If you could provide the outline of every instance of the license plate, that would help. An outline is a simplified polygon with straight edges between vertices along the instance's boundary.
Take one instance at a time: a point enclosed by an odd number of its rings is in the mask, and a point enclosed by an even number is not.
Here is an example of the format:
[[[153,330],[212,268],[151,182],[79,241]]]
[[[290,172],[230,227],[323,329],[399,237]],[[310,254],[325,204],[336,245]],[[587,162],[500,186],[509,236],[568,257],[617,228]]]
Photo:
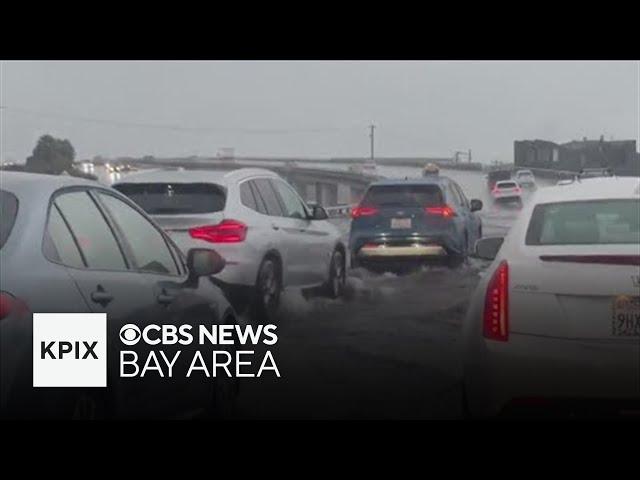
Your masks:
[[[411,228],[412,224],[410,218],[395,218],[391,219],[391,228],[394,229],[407,229]]]
[[[612,306],[612,336],[640,337],[640,297],[636,297],[621,295],[613,299]]]

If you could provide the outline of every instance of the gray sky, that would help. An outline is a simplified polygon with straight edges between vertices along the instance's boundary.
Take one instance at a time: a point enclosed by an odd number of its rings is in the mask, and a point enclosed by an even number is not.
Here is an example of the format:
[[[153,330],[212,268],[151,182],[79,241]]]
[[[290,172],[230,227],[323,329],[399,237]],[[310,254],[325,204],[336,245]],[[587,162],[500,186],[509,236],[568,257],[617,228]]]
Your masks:
[[[220,147],[234,147],[237,155],[367,156],[369,152],[368,123],[376,124],[376,156],[450,156],[456,150],[472,149],[475,161],[512,161],[514,139],[542,138],[560,142],[587,137],[639,138],[640,95],[639,62],[308,62],[85,62],[27,62],[3,61],[0,73],[0,127],[0,149],[4,160],[25,161],[39,136],[45,133],[69,139],[75,147],[79,158],[149,154],[159,156],[214,155]]]

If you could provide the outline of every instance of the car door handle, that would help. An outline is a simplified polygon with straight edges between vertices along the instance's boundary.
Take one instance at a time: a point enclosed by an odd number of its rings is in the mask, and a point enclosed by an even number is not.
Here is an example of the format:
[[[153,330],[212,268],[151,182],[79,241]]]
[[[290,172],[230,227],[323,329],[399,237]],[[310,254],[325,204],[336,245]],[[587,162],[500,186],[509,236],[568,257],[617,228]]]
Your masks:
[[[173,302],[174,298],[174,296],[170,295],[165,292],[163,292],[157,296],[157,302],[163,305],[167,305]]]
[[[99,288],[99,289],[91,293],[91,297],[92,301],[101,305],[104,307],[113,300],[113,295]]]

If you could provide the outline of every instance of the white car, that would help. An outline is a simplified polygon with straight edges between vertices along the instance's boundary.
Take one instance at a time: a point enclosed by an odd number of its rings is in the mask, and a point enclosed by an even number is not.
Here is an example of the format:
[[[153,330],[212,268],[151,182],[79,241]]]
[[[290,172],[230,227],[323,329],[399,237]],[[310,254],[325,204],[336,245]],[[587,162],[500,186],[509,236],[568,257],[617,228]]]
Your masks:
[[[522,187],[527,188],[536,188],[536,183],[535,176],[531,170],[518,170],[515,175],[515,179],[518,184]]]
[[[275,173],[267,170],[244,168],[228,172],[199,170],[162,170],[139,172],[125,177],[112,186],[137,203],[162,227],[183,251],[198,247],[215,249],[226,261],[226,267],[216,277],[228,294],[233,305],[240,311],[250,304],[257,320],[272,321],[278,310],[281,291],[288,287],[308,287],[325,286],[328,294],[334,298],[342,295],[345,283],[345,249],[339,230],[329,220],[325,210],[320,206],[309,207],[289,184]]]
[[[513,408],[575,409],[585,405],[611,413],[626,409],[640,411],[640,179],[628,177],[592,179],[588,182],[549,187],[538,190],[504,239],[496,237],[481,239],[476,244],[476,256],[487,259],[495,258],[474,293],[462,328],[464,368],[463,378],[465,406],[471,416],[493,416]]]
[[[520,186],[516,181],[512,180],[506,180],[502,181],[498,181],[495,185],[491,192],[492,198],[496,201],[520,201],[522,194],[522,190]]]

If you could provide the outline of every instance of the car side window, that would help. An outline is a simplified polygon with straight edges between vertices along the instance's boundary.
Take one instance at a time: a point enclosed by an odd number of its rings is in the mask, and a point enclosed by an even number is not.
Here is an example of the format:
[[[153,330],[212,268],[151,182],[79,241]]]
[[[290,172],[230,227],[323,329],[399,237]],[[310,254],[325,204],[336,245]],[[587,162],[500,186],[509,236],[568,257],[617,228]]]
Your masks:
[[[452,183],[448,183],[447,187],[448,195],[457,206],[462,206],[462,202],[458,193]]]
[[[93,269],[116,270],[124,270],[128,269],[123,253],[110,227],[96,204],[86,191],[74,191],[57,195],[54,201],[62,217],[66,222],[85,260],[87,268]]]
[[[457,190],[459,197],[461,200],[463,206],[468,209],[470,208],[469,202],[461,187],[457,184],[454,184],[454,188]]]
[[[279,200],[274,189],[270,185],[269,179],[265,178],[262,178],[252,181],[257,190],[266,207],[267,214],[271,216],[285,216]]]
[[[99,193],[99,198],[115,221],[131,249],[137,268],[142,271],[164,274],[178,275],[179,271],[173,256],[162,233],[139,212],[121,200],[109,194]]]
[[[260,213],[265,214],[263,215],[268,215],[267,209],[263,199],[262,198],[259,193],[257,187],[253,181],[248,181],[247,184],[248,184],[256,202],[256,210]]]
[[[240,195],[241,203],[245,206],[255,211],[259,210],[258,209],[256,200],[251,189],[251,185],[247,180],[240,185]]]
[[[79,249],[74,238],[56,206],[52,205],[49,215],[45,236],[44,251],[45,257],[57,263],[61,263],[64,265],[77,268],[84,268],[85,264]]]
[[[282,202],[284,209],[284,216],[292,218],[303,219],[307,219],[307,214],[304,206],[296,193],[291,187],[280,180],[271,180],[270,182],[278,194]]]

